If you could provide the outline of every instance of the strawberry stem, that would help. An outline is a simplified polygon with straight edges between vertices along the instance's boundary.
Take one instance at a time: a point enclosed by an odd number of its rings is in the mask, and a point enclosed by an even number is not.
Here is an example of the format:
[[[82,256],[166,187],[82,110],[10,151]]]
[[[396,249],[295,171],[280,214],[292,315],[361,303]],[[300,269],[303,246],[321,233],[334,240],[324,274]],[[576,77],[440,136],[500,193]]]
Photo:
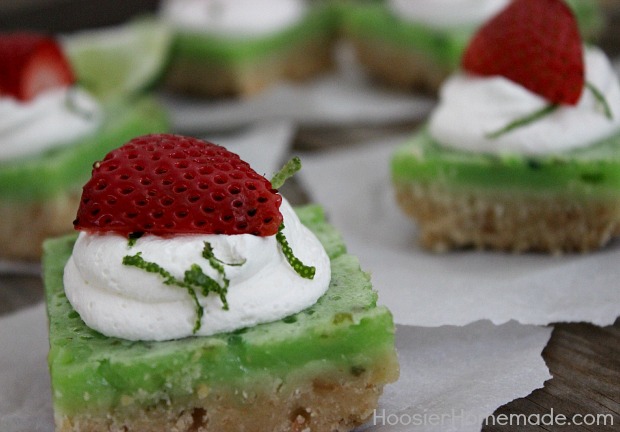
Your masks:
[[[491,139],[495,139],[513,130],[530,124],[550,114],[558,108],[558,105],[554,104],[550,104],[530,114],[524,116],[513,121],[507,125],[496,131],[486,134],[485,137]]]
[[[604,95],[595,85],[590,82],[586,82],[586,86],[591,92],[601,107],[606,117],[611,120],[613,117],[610,107]]]
[[[273,188],[278,189],[282,187],[287,179],[291,177],[298,171],[301,169],[301,161],[299,157],[296,156],[291,159],[272,177],[271,182]]]
[[[281,224],[277,233],[276,238],[281,247],[284,254],[288,262],[295,271],[297,273],[303,278],[308,279],[313,279],[316,271],[316,268],[313,266],[308,266],[304,265],[302,261],[297,258],[294,254],[283,232],[284,228],[284,224]]]

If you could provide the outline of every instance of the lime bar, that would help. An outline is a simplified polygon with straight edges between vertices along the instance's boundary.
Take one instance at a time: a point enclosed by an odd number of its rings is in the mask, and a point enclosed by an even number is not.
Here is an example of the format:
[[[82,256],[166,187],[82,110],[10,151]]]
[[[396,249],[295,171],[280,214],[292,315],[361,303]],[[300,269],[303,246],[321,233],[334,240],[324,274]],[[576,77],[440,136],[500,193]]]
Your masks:
[[[326,223],[320,206],[297,208],[300,218],[319,238],[326,248],[332,262],[332,279],[328,291],[313,307],[279,321],[208,337],[195,337],[165,342],[134,342],[106,337],[88,328],[71,307],[64,294],[62,279],[64,265],[72,251],[74,236],[50,240],[45,244],[44,271],[50,328],[50,366],[56,427],[57,432],[80,431],[219,431],[349,431],[371,416],[384,385],[398,378],[398,366],[394,346],[394,327],[390,311],[376,305],[377,295],[373,290],[367,274],[362,271],[356,258],[348,254],[338,233]]]
[[[392,157],[391,170],[398,201],[405,211],[417,221],[423,247],[439,251],[456,247],[469,246],[517,251],[532,250],[558,252],[594,250],[607,243],[612,237],[620,235],[620,134],[588,147],[552,155],[531,157],[516,155],[501,156],[466,152],[445,148],[433,140],[426,131],[422,131],[400,147]]]
[[[207,96],[245,96],[255,94],[280,80],[303,81],[333,68],[332,47],[337,32],[338,14],[335,8],[325,3],[312,7],[304,18],[290,27],[276,33],[258,37],[236,38],[221,37],[193,31],[177,30],[173,43],[170,63],[165,80],[168,87],[176,91]]]
[[[167,131],[168,127],[167,113],[151,98],[143,98],[135,101],[105,105],[105,120],[100,128],[94,133],[79,140],[37,155],[0,163],[0,238],[5,240],[0,255],[5,258],[16,259],[40,259],[42,242],[45,238],[71,232],[73,228],[71,223],[78,207],[82,186],[90,176],[91,166],[83,161],[92,161],[100,159],[120,142],[124,142],[138,135],[147,133]],[[19,233],[19,240],[15,241],[15,233]]]
[[[105,106],[105,120],[101,128],[96,133],[83,139],[35,156],[0,164],[0,197],[5,200],[26,201],[54,196],[72,186],[79,185],[78,190],[89,179],[92,167],[83,161],[99,160],[109,151],[117,146],[119,142],[124,142],[136,136],[148,133],[162,132],[168,129],[167,115],[163,109],[153,98],[143,98],[135,102],[114,104]]]
[[[448,28],[440,28],[403,19],[392,12],[385,2],[357,2],[343,7],[343,33],[352,42],[359,60],[371,74],[382,81],[400,88],[419,88],[436,92],[447,76],[458,68],[462,54],[478,26],[470,25],[455,26]],[[584,40],[594,39],[601,32],[604,23],[599,6],[594,2],[587,0],[567,0],[567,4],[571,7],[578,21]]]

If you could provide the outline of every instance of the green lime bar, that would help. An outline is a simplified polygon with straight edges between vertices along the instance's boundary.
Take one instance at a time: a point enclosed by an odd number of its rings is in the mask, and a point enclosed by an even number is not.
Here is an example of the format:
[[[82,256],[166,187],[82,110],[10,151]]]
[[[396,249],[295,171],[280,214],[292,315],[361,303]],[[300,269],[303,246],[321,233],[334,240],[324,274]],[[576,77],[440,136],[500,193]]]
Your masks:
[[[169,126],[167,114],[153,98],[143,98],[136,101],[119,103],[105,106],[105,119],[102,126],[93,134],[77,141],[35,156],[0,163],[0,200],[23,202],[49,198],[64,192],[69,188],[80,188],[90,176],[92,167],[88,161],[97,161],[112,149],[136,136],[148,133],[163,132],[167,131]]]
[[[451,70],[456,69],[459,64],[462,53],[467,45],[470,38],[477,29],[472,26],[458,26],[448,29],[440,29],[420,23],[405,20],[397,16],[384,3],[369,3],[362,6],[353,4],[343,8],[343,18],[345,33],[354,38],[384,41],[405,50],[414,50],[425,54],[444,67]],[[595,2],[587,0],[568,0],[567,2],[574,12],[584,39],[590,40],[601,31],[604,23],[602,14],[599,7]]]
[[[307,17],[289,28],[268,36],[253,38],[230,38],[207,35],[203,33],[179,30],[176,34],[173,46],[173,56],[192,58],[199,60],[207,59],[211,62],[218,64],[234,65],[262,58],[282,50],[288,50],[290,47],[312,38],[321,37],[335,33],[338,21],[337,11],[332,6],[321,6],[311,10]]]
[[[425,129],[397,148],[391,160],[391,173],[397,201],[405,213],[414,219],[418,229],[420,245],[428,249],[439,252],[462,247],[485,248],[515,252],[536,251],[557,254],[568,252],[587,252],[601,248],[613,238],[620,235],[620,133],[587,147],[548,155],[528,156],[517,154],[500,155],[466,152],[445,147],[434,141]]]
[[[50,328],[50,350],[49,357],[57,431],[99,430],[162,431],[292,430],[296,423],[316,431],[350,430],[370,416],[383,386],[397,378],[398,369],[394,348],[394,327],[390,311],[377,305],[377,294],[373,291],[368,274],[362,271],[356,258],[348,254],[340,236],[325,220],[322,209],[316,205],[296,209],[302,222],[317,234],[330,256],[332,267],[332,279],[329,289],[314,306],[276,322],[207,337],[194,337],[164,342],[135,342],[106,337],[88,328],[72,308],[64,294],[62,278],[64,266],[72,250],[74,236],[50,240],[45,244],[44,273]]]
[[[396,151],[392,159],[392,175],[395,182],[432,182],[458,189],[473,187],[488,191],[499,190],[537,194],[557,192],[565,196],[580,197],[597,197],[618,196],[620,192],[620,133],[591,146],[557,154],[539,156],[507,155],[503,156],[468,152],[448,148],[439,144],[431,138],[426,130],[413,137]]]

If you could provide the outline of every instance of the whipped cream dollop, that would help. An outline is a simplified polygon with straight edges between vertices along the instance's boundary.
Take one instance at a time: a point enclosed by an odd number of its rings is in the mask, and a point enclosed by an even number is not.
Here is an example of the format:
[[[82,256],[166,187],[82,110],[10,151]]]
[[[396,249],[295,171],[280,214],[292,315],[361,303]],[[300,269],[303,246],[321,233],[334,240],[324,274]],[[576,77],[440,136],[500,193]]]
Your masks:
[[[50,90],[39,95],[32,100],[24,102],[11,97],[0,97],[0,162],[41,153],[47,150],[66,145],[95,132],[101,124],[103,119],[103,113],[98,103],[86,92],[76,87]]]
[[[177,28],[186,30],[227,37],[253,37],[267,35],[284,29],[298,22],[306,13],[308,7],[305,0],[169,0],[162,4],[161,12],[162,18]]]
[[[503,8],[507,6],[510,0],[394,0],[389,0],[388,5],[394,14],[408,21],[421,23],[436,28],[443,28],[476,26],[500,12]]]
[[[611,110],[612,118],[608,118],[590,89],[585,88],[576,106],[561,105],[551,113],[528,124],[514,129],[495,138],[487,137],[518,119],[537,112],[550,104],[544,98],[503,77],[478,77],[461,72],[448,79],[440,93],[440,100],[429,121],[429,132],[438,143],[444,146],[466,151],[499,154],[514,153],[528,155],[543,155],[588,146],[620,131],[620,87],[617,76],[605,54],[597,48],[585,48],[586,81],[594,85],[604,96]]]
[[[285,225],[284,234],[295,255],[306,265],[316,267],[314,279],[304,279],[291,268],[274,236],[262,237],[248,234],[236,235],[181,235],[174,237],[143,236],[130,246],[126,237],[115,234],[98,234],[80,233],[64,272],[64,284],[67,298],[86,324],[104,335],[133,340],[168,340],[197,335],[204,336],[238,329],[281,319],[313,305],[328,288],[331,277],[330,261],[323,247],[315,235],[302,224],[288,202],[284,198],[281,207]],[[193,332],[197,315],[196,306],[185,288],[166,284],[161,276],[138,268],[122,264],[123,257],[140,253],[143,260],[156,263],[178,279],[183,281],[184,273],[194,264],[199,265],[203,272],[220,283],[222,278],[202,255],[205,242],[211,243],[215,257],[227,264],[244,263],[236,266],[224,265],[226,277],[230,280],[227,297],[229,309],[224,311],[222,302],[217,294],[211,293],[207,296],[197,293],[199,301],[204,309],[200,330]]]

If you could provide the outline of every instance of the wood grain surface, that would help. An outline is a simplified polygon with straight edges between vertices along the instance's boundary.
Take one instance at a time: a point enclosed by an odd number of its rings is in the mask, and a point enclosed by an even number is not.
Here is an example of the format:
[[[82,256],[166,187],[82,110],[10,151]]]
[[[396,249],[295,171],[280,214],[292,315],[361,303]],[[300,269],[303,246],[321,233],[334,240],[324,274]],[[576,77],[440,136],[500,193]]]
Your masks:
[[[533,417],[534,423],[540,418],[541,422],[550,423],[550,416],[544,417],[545,414],[565,415],[567,424],[544,424],[524,427],[514,422],[510,425],[493,425],[493,418],[487,419],[487,426],[483,427],[484,432],[499,431],[503,432],[524,431],[584,431],[599,432],[620,430],[620,319],[613,326],[599,327],[583,323],[555,325],[550,341],[542,354],[553,377],[543,388],[535,391],[527,397],[515,400],[499,408],[492,416],[498,421],[502,415],[509,419],[512,413],[514,421],[517,414],[531,415],[536,413],[541,417]]]

